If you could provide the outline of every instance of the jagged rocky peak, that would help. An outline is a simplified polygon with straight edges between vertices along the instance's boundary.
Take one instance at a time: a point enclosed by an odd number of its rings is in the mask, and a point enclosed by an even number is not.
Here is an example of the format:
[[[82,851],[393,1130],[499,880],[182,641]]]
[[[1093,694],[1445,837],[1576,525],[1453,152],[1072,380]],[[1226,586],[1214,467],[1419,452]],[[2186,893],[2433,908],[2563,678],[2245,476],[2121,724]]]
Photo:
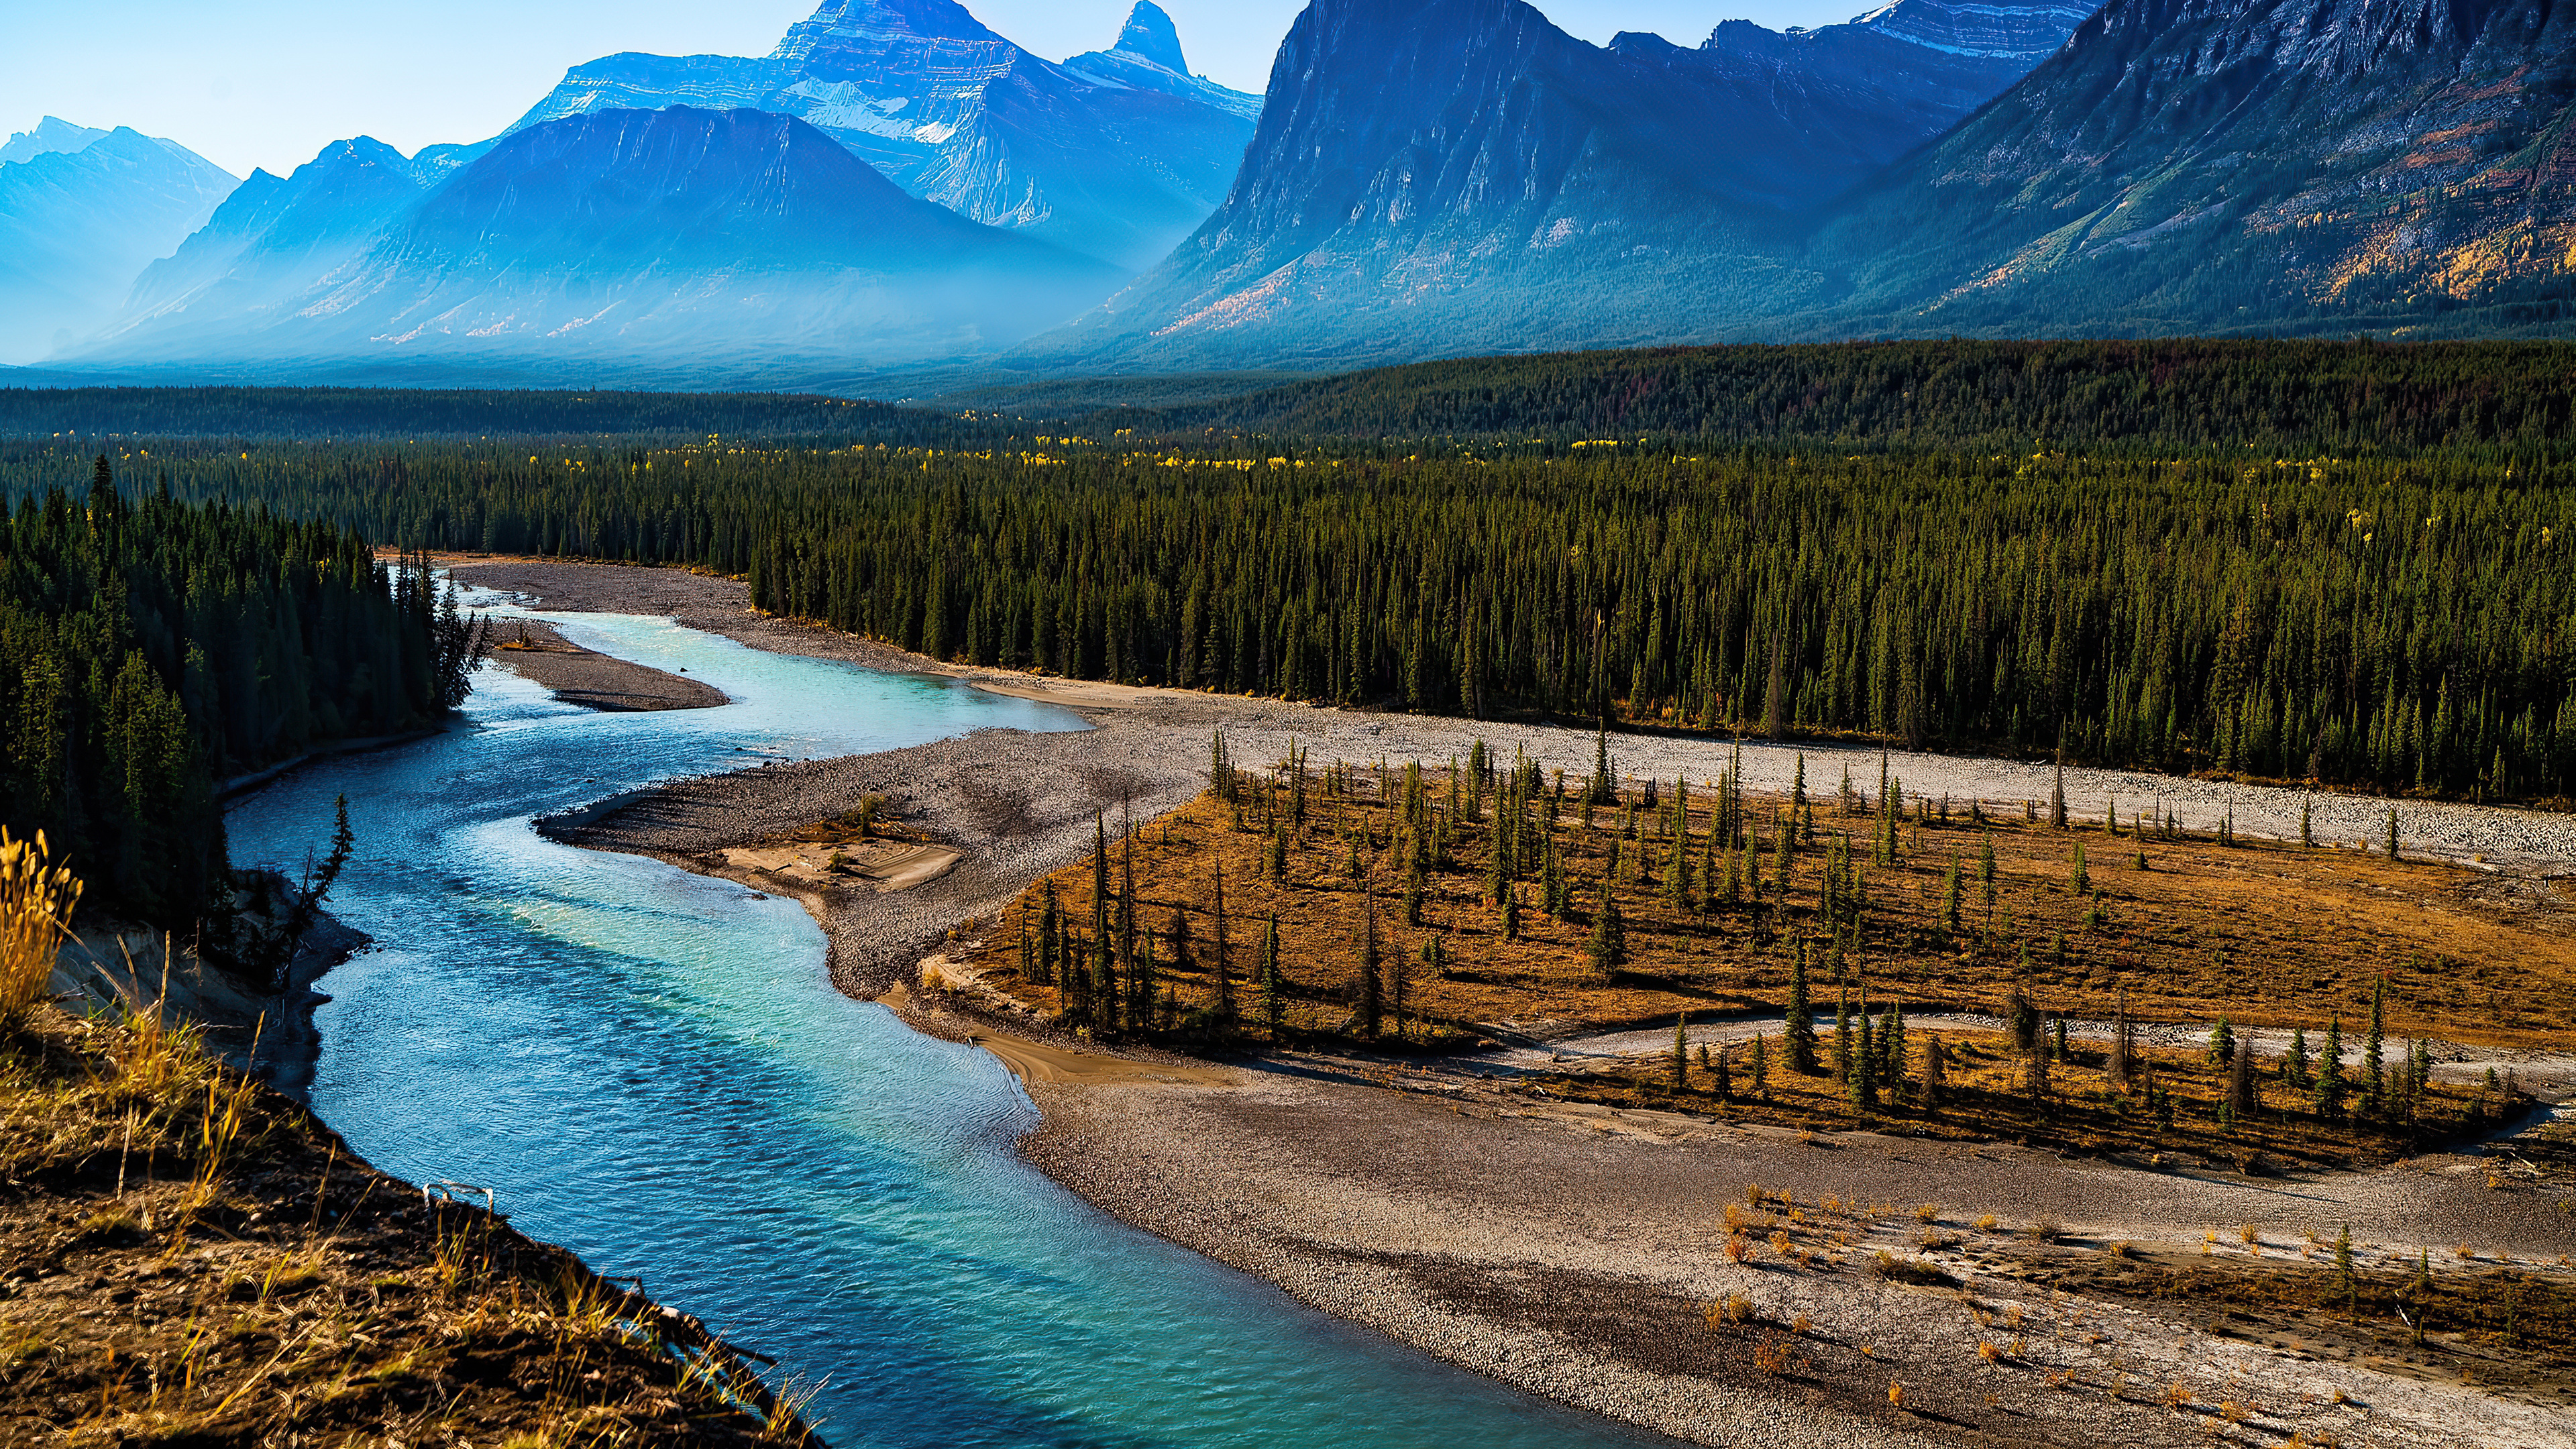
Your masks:
[[[1188,69],[1176,28],[1169,15],[1151,0],[1137,0],[1112,50],[1147,62],[1177,75],[1189,75]]]
[[[2069,34],[2099,7],[2098,0],[1896,0],[1854,18],[1851,24],[1894,38],[1953,55],[2013,60],[2033,65],[2062,47]]]
[[[981,23],[957,0],[825,0],[810,17],[791,26],[771,55],[771,60],[803,63],[810,67],[839,55],[878,56],[893,50],[912,50],[923,40],[963,42],[980,50],[997,47],[1016,57],[1019,49]]]
[[[0,144],[0,163],[23,161],[38,155],[60,153],[75,153],[107,135],[109,131],[79,126],[48,114],[31,130],[12,134],[5,144]],[[1140,5],[1140,11],[1152,7]]]

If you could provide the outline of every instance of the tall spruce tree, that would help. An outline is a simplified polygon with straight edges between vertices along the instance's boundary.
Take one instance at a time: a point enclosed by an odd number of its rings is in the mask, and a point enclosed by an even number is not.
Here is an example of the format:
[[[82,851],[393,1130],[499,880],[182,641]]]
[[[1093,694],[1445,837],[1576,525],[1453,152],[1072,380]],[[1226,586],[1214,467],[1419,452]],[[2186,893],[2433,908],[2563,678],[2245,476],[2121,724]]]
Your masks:
[[[2313,1092],[2313,1105],[2318,1116],[2331,1120],[2342,1117],[2348,1090],[2342,1060],[2342,1041],[2339,1015],[2331,1018],[2318,1063]]]
[[[1785,1014],[1784,1039],[1788,1069],[1803,1075],[1817,1071],[1816,1038],[1808,981],[1808,945],[1802,935],[1796,943]]]

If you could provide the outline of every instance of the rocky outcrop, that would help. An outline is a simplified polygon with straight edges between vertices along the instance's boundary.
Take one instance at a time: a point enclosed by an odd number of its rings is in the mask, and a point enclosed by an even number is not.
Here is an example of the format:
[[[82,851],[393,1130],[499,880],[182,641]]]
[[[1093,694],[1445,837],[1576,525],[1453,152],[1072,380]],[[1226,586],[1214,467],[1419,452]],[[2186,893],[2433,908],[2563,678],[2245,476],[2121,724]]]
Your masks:
[[[2018,88],[1878,184],[1826,233],[1815,258],[1848,273],[1855,296],[1830,314],[1840,329],[2010,333],[2375,331],[2392,336],[2576,331],[2576,7],[2497,1],[2114,0]]]

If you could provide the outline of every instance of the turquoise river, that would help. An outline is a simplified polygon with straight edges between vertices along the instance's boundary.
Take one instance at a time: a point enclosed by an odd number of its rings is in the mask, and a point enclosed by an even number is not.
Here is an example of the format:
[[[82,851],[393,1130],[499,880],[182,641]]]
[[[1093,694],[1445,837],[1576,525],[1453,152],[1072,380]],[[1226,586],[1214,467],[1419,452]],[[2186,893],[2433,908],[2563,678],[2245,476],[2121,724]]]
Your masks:
[[[458,729],[399,749],[321,760],[240,801],[229,819],[236,861],[295,867],[328,831],[331,800],[345,791],[361,848],[331,907],[376,943],[326,977],[312,1104],[359,1151],[389,1173],[489,1187],[513,1222],[779,1360],[778,1379],[822,1385],[812,1409],[833,1445],[942,1446],[1634,1446],[1648,1440],[1455,1369],[1304,1307],[1277,1290],[1102,1215],[1025,1164],[1013,1144],[1038,1118],[1014,1079],[988,1054],[912,1033],[883,1008],[841,997],[825,979],[822,934],[796,904],[636,857],[587,852],[538,838],[532,818],[654,780],[788,759],[886,750],[982,728],[1081,729],[1067,713],[942,682],[757,651],[656,618],[572,614],[558,621],[580,643],[715,683],[736,701],[714,710],[602,715],[556,703],[531,683],[486,669]]]

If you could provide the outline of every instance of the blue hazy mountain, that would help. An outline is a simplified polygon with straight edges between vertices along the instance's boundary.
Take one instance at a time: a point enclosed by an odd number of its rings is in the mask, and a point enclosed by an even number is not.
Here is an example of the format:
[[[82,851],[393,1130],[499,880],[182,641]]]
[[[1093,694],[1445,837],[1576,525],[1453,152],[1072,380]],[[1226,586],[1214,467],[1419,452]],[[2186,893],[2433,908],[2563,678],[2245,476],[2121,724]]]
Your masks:
[[[38,155],[75,152],[108,135],[108,131],[80,126],[49,115],[31,130],[12,134],[5,144],[0,144],[0,164],[26,160]]]
[[[1970,5],[1904,0],[1845,25],[1781,33],[1730,21],[1696,49],[1626,33],[1604,48],[1570,37],[1521,0],[1315,0],[1293,25],[1275,63],[1257,130],[1224,205],[1162,263],[1098,311],[1022,350],[1030,365],[1068,370],[1337,365],[1454,353],[1612,345],[1720,335],[1752,318],[1816,299],[1824,280],[1798,256],[1797,236],[1819,209],[1995,98],[2062,43],[2085,12],[2060,0]]]
[[[198,367],[245,375],[536,375],[577,366],[610,375],[691,378],[774,376],[800,365],[854,370],[983,352],[1075,313],[1114,287],[1123,275],[1096,259],[972,221],[906,194],[834,140],[792,116],[676,107],[589,113],[518,130],[462,164],[451,150],[408,158],[370,139],[338,143],[288,177],[260,180],[136,286],[133,309],[103,338],[69,355],[71,365],[100,369]]]
[[[0,362],[28,362],[98,327],[114,314],[136,274],[155,258],[166,255],[209,217],[235,185],[235,178],[183,147],[121,127],[100,134],[49,118],[33,131],[12,137],[10,158],[0,161]]]
[[[1152,264],[1217,207],[1251,133],[1255,100],[1191,76],[1167,15],[1142,0],[1114,46],[1058,66],[990,31],[954,0],[826,0],[811,17],[793,26],[769,57],[613,55],[575,67],[516,124],[523,127],[611,108],[750,107],[798,116],[839,140],[907,191],[981,222],[1018,230],[1135,270]]]

